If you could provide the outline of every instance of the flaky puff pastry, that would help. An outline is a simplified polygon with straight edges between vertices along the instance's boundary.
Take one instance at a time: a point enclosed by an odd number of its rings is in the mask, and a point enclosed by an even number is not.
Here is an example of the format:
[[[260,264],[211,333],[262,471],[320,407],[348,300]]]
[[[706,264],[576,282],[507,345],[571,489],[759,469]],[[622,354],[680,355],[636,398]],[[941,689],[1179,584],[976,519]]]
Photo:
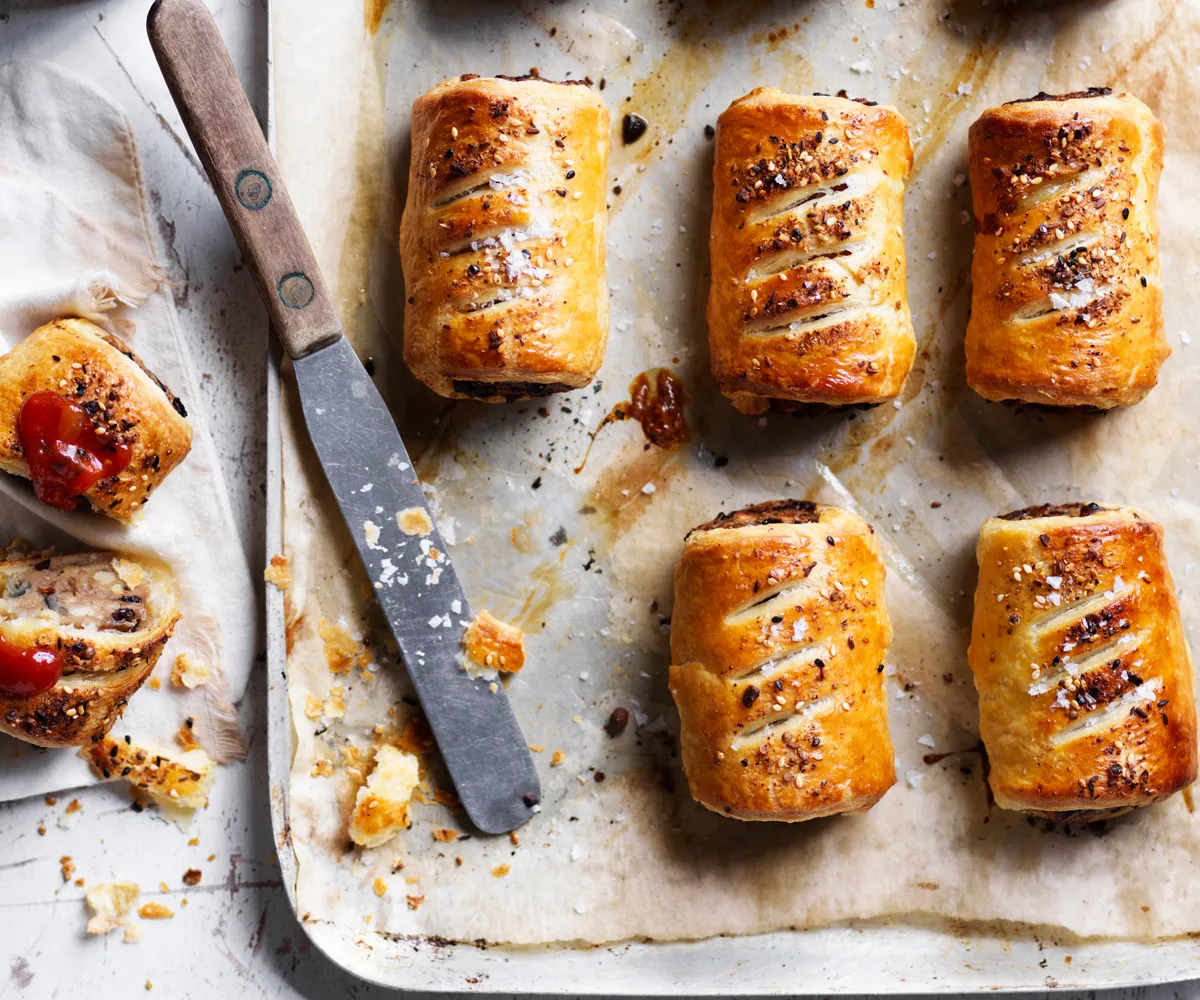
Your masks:
[[[670,689],[680,712],[682,759],[692,796],[711,810],[738,819],[795,821],[869,809],[895,781],[893,749],[888,730],[883,664],[892,634],[884,603],[884,568],[873,529],[852,512],[809,502],[786,500],[758,504],[698,527],[688,535],[675,574],[675,599],[671,635]]]
[[[1057,97],[1043,94],[986,111],[969,131],[969,166],[976,230],[972,275],[972,310],[965,340],[967,381],[974,390],[990,400],[1019,400],[1051,406],[1109,408],[1138,402],[1156,383],[1159,370],[1170,352],[1164,336],[1155,202],[1163,155],[1164,128],[1143,103],[1129,94],[1113,96],[1106,88]]]
[[[534,78],[484,78],[468,75],[441,83],[414,102],[409,188],[399,237],[406,292],[404,357],[414,374],[440,395],[497,402],[545,395],[587,385],[602,364],[608,331],[608,296],[605,281],[606,188],[610,115],[602,100],[581,82],[554,83]]]
[[[907,300],[903,220],[904,183],[913,162],[906,121],[894,108],[835,97],[799,97],[762,87],[735,102],[719,117],[714,168],[714,198],[710,240],[712,279],[707,310],[712,372],[722,391],[742,413],[761,413],[770,407],[790,409],[799,404],[849,405],[878,403],[899,394],[912,364],[915,342]]]
[[[128,701],[152,672],[179,619],[174,579],[164,567],[107,553],[87,553],[67,556],[37,557],[0,562],[0,680],[9,690],[0,690],[0,731],[46,748],[78,745],[99,740],[116,722]],[[57,657],[60,676],[51,687],[23,694],[10,690],[19,653],[40,650]]]
[[[1090,821],[1108,818],[1163,799],[1193,782],[1198,768],[1191,660],[1164,551],[1162,528],[1135,508],[1075,503],[1034,507],[987,520],[978,543],[979,578],[968,657],[980,698],[980,728],[990,763],[989,782],[998,806],[1053,819]]]
[[[55,393],[84,411],[91,429],[105,441],[129,449],[129,463],[116,474],[102,478],[78,497],[97,511],[123,521],[131,519],[190,450],[192,433],[183,404],[144,365],[123,341],[87,320],[68,317],[39,328],[0,358],[0,470],[31,479],[20,430],[22,406],[32,395],[43,392]]]

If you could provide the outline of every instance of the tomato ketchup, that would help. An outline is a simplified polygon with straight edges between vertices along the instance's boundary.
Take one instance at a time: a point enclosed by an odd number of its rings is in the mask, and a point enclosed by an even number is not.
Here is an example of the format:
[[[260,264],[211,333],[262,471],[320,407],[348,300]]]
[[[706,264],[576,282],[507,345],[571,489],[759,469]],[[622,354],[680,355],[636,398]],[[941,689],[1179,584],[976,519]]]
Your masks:
[[[60,651],[43,648],[25,648],[12,644],[0,634],[0,694],[22,696],[37,694],[53,687],[60,678],[63,668],[63,657]]]
[[[35,393],[26,399],[20,411],[18,431],[35,493],[39,500],[64,510],[74,510],[81,494],[101,480],[117,474],[127,467],[131,459],[131,450],[127,445],[108,441],[93,426],[92,418],[81,404],[54,392],[44,391]]]

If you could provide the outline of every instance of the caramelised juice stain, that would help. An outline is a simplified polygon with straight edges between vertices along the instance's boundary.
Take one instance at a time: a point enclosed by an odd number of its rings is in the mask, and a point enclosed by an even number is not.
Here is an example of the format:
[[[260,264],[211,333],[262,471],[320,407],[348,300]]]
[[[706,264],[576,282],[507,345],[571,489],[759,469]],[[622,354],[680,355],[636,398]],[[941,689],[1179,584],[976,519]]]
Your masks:
[[[583,471],[597,436],[606,426],[628,419],[639,421],[647,443],[645,447],[655,446],[671,450],[678,449],[689,441],[691,435],[684,410],[687,398],[683,383],[670,369],[657,368],[638,374],[629,386],[629,400],[617,403],[591,433],[588,447],[581,462],[574,470],[577,475]]]
[[[374,35],[378,32],[381,21],[391,0],[364,0],[364,23],[367,31],[370,35]]]
[[[610,217],[619,214],[652,166],[663,158],[674,134],[690,129],[701,135],[705,122],[690,114],[694,101],[718,72],[727,50],[726,40],[753,18],[753,4],[728,2],[717,5],[715,13],[704,15],[686,13],[678,20],[668,47],[649,72],[631,82],[617,72],[609,77],[605,95],[612,113],[610,164]],[[649,131],[637,142],[625,146],[622,136],[622,124],[625,113],[641,114],[649,123]],[[721,109],[712,109],[713,123]]]
[[[921,80],[914,83],[912,74],[899,78],[896,101],[898,109],[909,118],[912,137],[921,140],[914,152],[914,160],[909,183],[915,181],[938,153],[945,151],[947,138],[964,114],[972,111],[969,97],[958,93],[960,86],[969,86],[972,93],[978,92],[995,69],[1008,33],[1009,22],[998,16],[999,11],[989,17],[978,16],[966,27],[972,39],[964,51],[955,47],[955,35],[947,42],[945,33],[938,31],[907,63]],[[931,94],[937,94],[927,115],[924,110],[923,101]],[[960,154],[964,164],[966,151],[964,146]]]

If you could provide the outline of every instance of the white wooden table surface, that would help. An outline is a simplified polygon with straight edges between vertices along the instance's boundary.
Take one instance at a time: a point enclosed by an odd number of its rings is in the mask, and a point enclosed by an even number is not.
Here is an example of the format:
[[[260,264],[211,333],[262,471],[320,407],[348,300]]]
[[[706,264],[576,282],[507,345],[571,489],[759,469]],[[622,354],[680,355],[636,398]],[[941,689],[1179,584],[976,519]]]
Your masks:
[[[312,950],[287,905],[274,855],[267,795],[264,683],[260,673],[240,708],[251,751],[245,764],[223,768],[209,807],[185,833],[150,812],[134,813],[124,789],[98,788],[58,796],[54,805],[40,798],[0,806],[0,998],[129,997],[133,991],[177,997],[370,997],[385,994],[350,977]],[[217,440],[245,547],[256,565],[262,562],[265,489],[265,314],[153,60],[143,27],[149,0],[0,0],[0,63],[16,58],[58,62],[95,81],[122,103],[137,129],[153,206],[177,291],[177,305],[202,378],[203,399],[188,402],[205,412]],[[171,920],[142,921],[143,941],[125,945],[119,933],[88,938],[82,888],[62,881],[60,860],[66,855],[89,884],[123,877],[140,883],[144,899],[162,899],[177,915]],[[245,86],[261,115],[266,105],[267,0],[209,0]],[[1200,997],[1200,983],[1110,994],[1113,999]],[[189,867],[203,871],[201,884],[189,889],[181,879]],[[64,810],[74,796],[83,808],[68,819]]]

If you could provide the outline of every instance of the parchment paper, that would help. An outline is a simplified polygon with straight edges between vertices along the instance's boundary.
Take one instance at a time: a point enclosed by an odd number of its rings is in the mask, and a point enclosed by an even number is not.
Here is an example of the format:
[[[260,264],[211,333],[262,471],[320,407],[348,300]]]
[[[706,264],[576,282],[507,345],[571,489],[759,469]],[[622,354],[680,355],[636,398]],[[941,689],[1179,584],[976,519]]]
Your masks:
[[[1183,796],[1097,829],[1053,830],[988,806],[979,756],[967,751],[927,765],[924,754],[969,749],[978,741],[975,695],[966,661],[977,530],[986,516],[1030,503],[1077,498],[1142,505],[1162,521],[1190,635],[1198,614],[1191,581],[1200,550],[1194,499],[1200,490],[1200,378],[1187,330],[1200,312],[1193,220],[1200,216],[1200,114],[1195,101],[1200,3],[1132,0],[1077,4],[875,3],[521,4],[368,1],[366,12],[303,0],[278,0],[274,61],[278,156],[327,277],[337,285],[348,330],[392,403],[474,606],[516,621],[529,632],[529,663],[507,689],[540,765],[545,808],[517,837],[435,840],[435,829],[469,829],[447,804],[414,804],[414,827],[375,852],[350,852],[345,831],[357,760],[413,716],[406,681],[371,608],[352,547],[303,438],[292,385],[285,382],[285,538],[296,576],[289,596],[289,687],[297,742],[290,805],[301,917],[386,932],[520,943],[691,938],[888,917],[1080,936],[1154,938],[1200,931],[1200,822]],[[895,643],[886,661],[899,782],[869,814],[792,826],[737,823],[692,803],[676,758],[677,721],[666,686],[672,568],[687,528],[745,503],[785,496],[817,498],[859,509],[885,538]],[[407,172],[410,101],[438,80],[463,72],[525,72],[535,65],[549,78],[592,76],[614,112],[609,276],[613,318],[608,356],[595,386],[544,402],[495,407],[439,400],[412,379],[399,357],[404,295],[395,243]],[[919,355],[900,402],[850,416],[749,418],[735,413],[710,381],[704,317],[712,144],[703,131],[730,101],[760,84],[892,101],[909,120],[917,154],[905,204],[910,293]],[[1160,199],[1167,330],[1174,352],[1150,398],[1132,410],[1101,416],[1046,416],[985,403],[964,386],[962,348],[972,241],[965,130],[982,109],[1010,98],[1108,84],[1140,95],[1166,122],[1169,145]],[[668,365],[687,385],[692,444],[674,453],[647,446],[634,421],[605,427],[580,473],[590,433],[642,370]],[[372,668],[331,675],[318,626],[323,619],[365,639]],[[344,685],[345,717],[305,717],[309,696],[330,704],[331,685]],[[619,121],[627,110],[645,115],[651,130],[637,145],[622,146]],[[611,740],[601,728],[616,705],[633,713],[627,732]],[[447,781],[430,755],[427,798]]]
[[[37,327],[59,316],[82,316],[119,333],[157,375],[189,405],[201,396],[198,380],[159,261],[136,138],[128,118],[112,98],[73,73],[47,63],[19,62],[0,65],[0,353],[5,353]],[[193,431],[193,449],[129,525],[86,510],[63,512],[38,502],[26,480],[0,474],[0,549],[19,537],[35,550],[53,546],[60,552],[103,550],[156,559],[168,564],[177,582],[182,618],[152,675],[114,726],[113,735],[170,747],[186,717],[194,720],[193,735],[221,763],[244,757],[245,746],[232,703],[242,697],[254,662],[257,600],[210,431],[194,404],[189,418]],[[0,802],[102,781],[74,749],[43,750],[6,736],[0,738]],[[181,653],[212,672],[212,680],[191,690],[170,683],[171,667]]]

